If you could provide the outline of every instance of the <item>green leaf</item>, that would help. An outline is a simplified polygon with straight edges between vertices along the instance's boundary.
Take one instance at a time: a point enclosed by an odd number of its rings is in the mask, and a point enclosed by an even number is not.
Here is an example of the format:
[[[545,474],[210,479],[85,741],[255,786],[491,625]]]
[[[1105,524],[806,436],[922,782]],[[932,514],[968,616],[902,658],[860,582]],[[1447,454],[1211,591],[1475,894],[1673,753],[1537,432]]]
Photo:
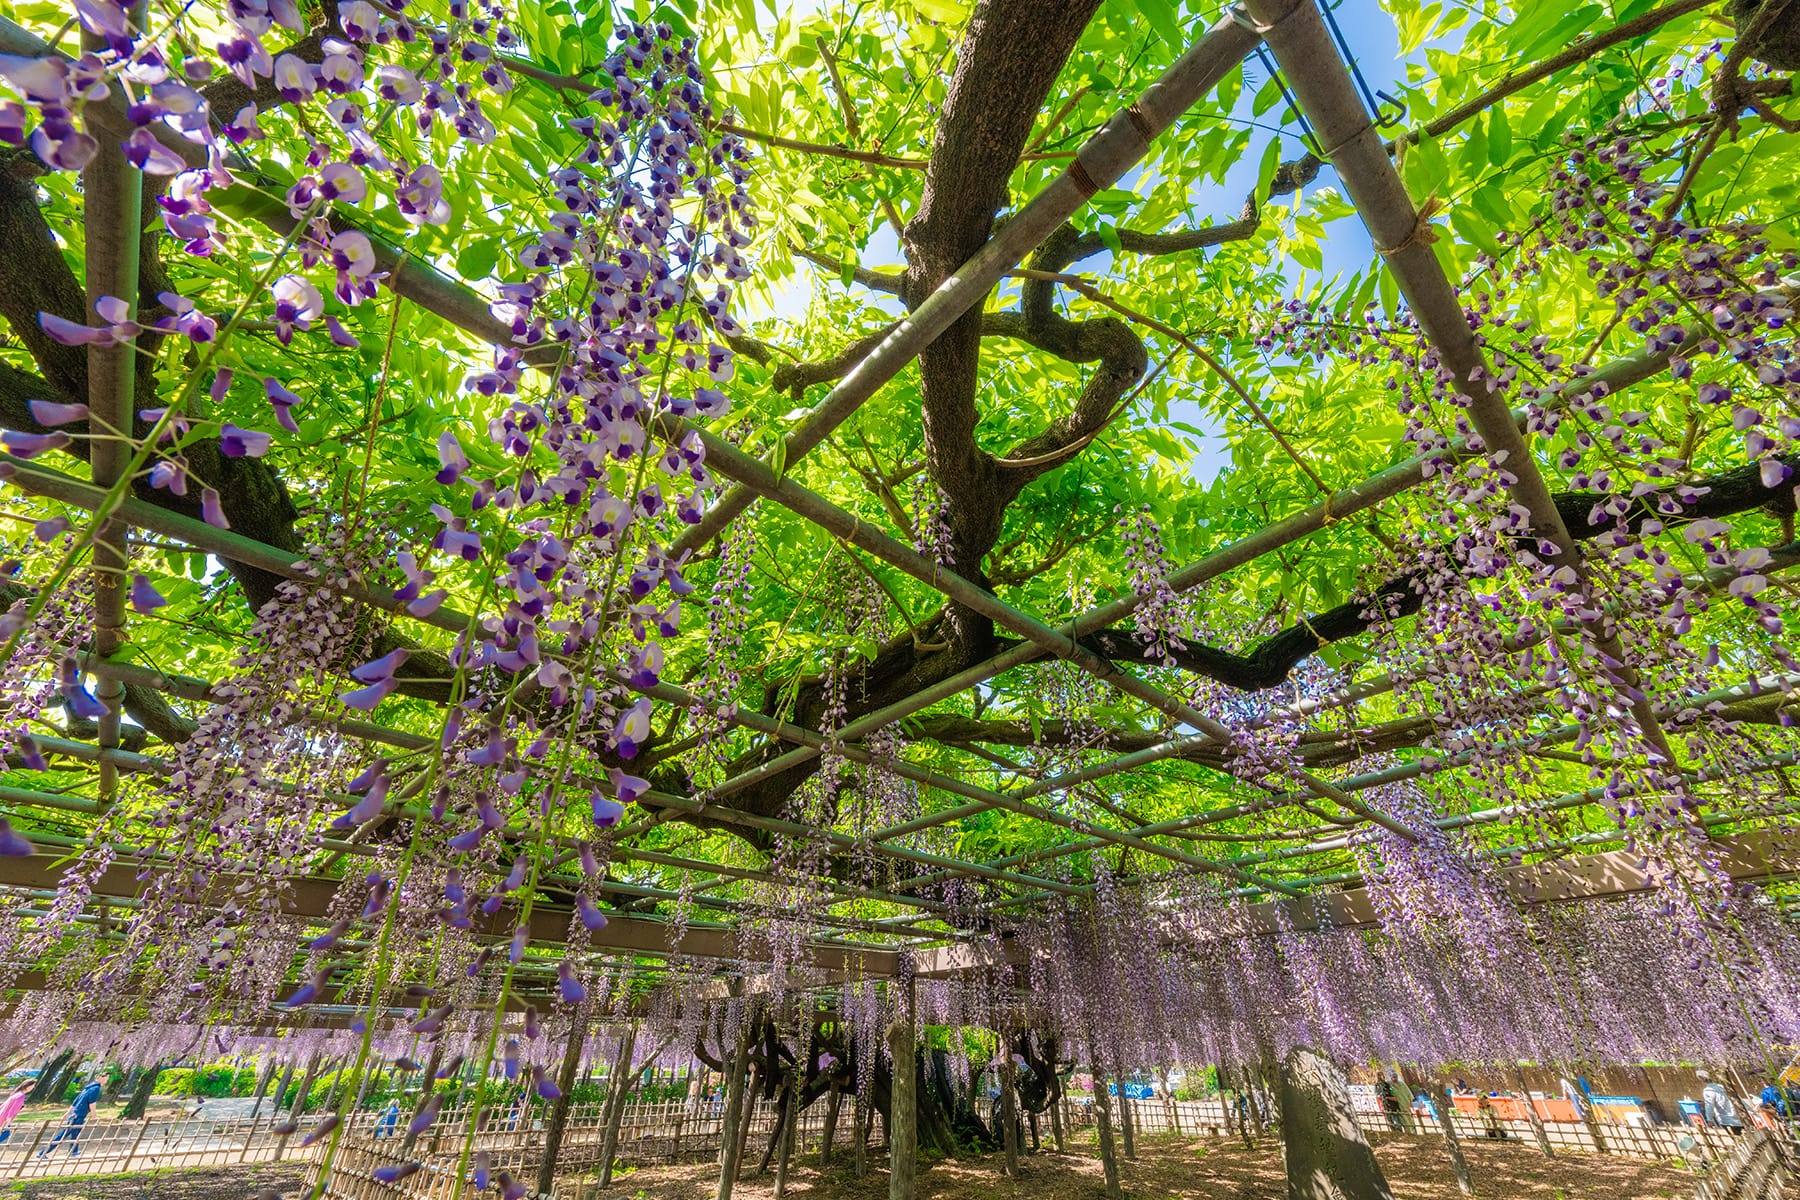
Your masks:
[[[969,5],[959,0],[912,0],[913,8],[922,16],[930,20],[951,24],[960,24],[968,18]]]
[[[466,280],[474,281],[485,278],[491,274],[498,262],[501,248],[498,239],[486,238],[469,243],[458,253],[455,261],[458,274]]]
[[[1151,27],[1166,44],[1179,50],[1186,48],[1188,40],[1184,34],[1177,16],[1175,5],[1168,0],[1137,0],[1137,8]]]
[[[1490,111],[1488,126],[1488,139],[1489,163],[1497,168],[1503,166],[1510,160],[1512,148],[1512,137],[1509,122],[1503,105],[1498,105]]]
[[[788,444],[786,436],[782,435],[777,438],[771,451],[770,462],[771,469],[778,480],[784,477],[787,462]]]

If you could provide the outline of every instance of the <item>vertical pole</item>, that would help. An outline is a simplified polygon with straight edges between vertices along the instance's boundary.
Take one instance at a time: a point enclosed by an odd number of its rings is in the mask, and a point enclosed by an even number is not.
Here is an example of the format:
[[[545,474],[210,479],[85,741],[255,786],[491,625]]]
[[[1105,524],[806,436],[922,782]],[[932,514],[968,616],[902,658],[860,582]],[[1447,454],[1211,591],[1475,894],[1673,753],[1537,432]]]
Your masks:
[[[277,1064],[276,1056],[272,1053],[267,1062],[259,1073],[253,1097],[252,1114],[253,1118],[260,1114],[261,1104],[267,1094],[269,1086],[272,1082]]]
[[[274,1089],[274,1094],[271,1106],[271,1114],[278,1114],[282,1107],[282,1103],[291,1082],[296,1064],[295,1058],[290,1057],[285,1060],[282,1071]]]
[[[749,1051],[749,1015],[747,1011],[741,1019],[731,1060],[728,1065],[727,1090],[724,1106],[721,1142],[720,1171],[717,1200],[731,1200],[738,1171],[740,1139],[738,1135],[743,1116],[745,1093],[745,1080]]]
[[[1221,1110],[1224,1131],[1227,1137],[1231,1136],[1236,1130],[1237,1123],[1233,1112],[1234,1106],[1233,1099],[1228,1092],[1228,1080],[1226,1070],[1222,1062],[1215,1067],[1217,1089]],[[1245,1135],[1246,1148],[1250,1148],[1247,1131]]]
[[[439,1068],[444,1043],[441,1037],[434,1041],[426,1062],[420,1072],[420,1094],[413,1107],[412,1116],[417,1117],[424,1108],[435,1089],[435,1077]],[[416,1141],[418,1136],[409,1132],[406,1136],[403,1146],[409,1150]],[[563,1088],[565,1095],[571,1090],[565,1081]]]
[[[1120,1107],[1120,1125],[1122,1133],[1125,1158],[1135,1161],[1136,1156],[1135,1120],[1132,1110],[1132,1102],[1126,1094],[1126,1080],[1122,1067],[1118,1067],[1113,1074],[1117,1082]]]
[[[636,1025],[628,1026],[622,1037],[608,1072],[607,1102],[603,1109],[606,1124],[603,1135],[599,1173],[599,1187],[604,1188],[610,1185],[619,1134],[626,1105],[632,1089],[632,1081],[629,1077],[635,1047]],[[677,1140],[680,1134],[677,1124]]]
[[[572,1027],[557,1081],[561,1093],[553,1103],[547,1119],[542,1156],[537,1177],[537,1192],[541,1195],[552,1195],[561,1146],[586,1033],[587,1021],[579,1009],[572,1018]]]
[[[916,1171],[917,1114],[917,1058],[913,978],[908,975],[897,982],[899,994],[895,1019],[888,1029],[887,1038],[892,1064],[891,1102],[889,1124],[890,1163],[889,1200],[913,1200]]]
[[[1547,1135],[1547,1131],[1531,1097],[1529,1088],[1521,1066],[1515,1064],[1514,1076],[1518,1084],[1521,1100],[1539,1147],[1545,1157],[1554,1157],[1553,1149]]]
[[[750,1132],[755,1120],[762,1088],[763,1068],[752,1063],[748,1067],[742,1108],[735,1134],[735,1161],[741,1169]]]
[[[841,1089],[834,1083],[830,1086],[822,1135],[822,1143],[819,1160],[821,1169],[828,1164],[833,1146],[836,1128],[839,1119],[842,1095]]]
[[[1112,1128],[1112,1110],[1107,1078],[1099,1066],[1099,1054],[1094,1053],[1090,1064],[1094,1089],[1097,1138],[1104,1175],[1107,1200],[1124,1200],[1120,1182],[1120,1173],[1115,1150]]]
[[[866,1151],[871,1121],[870,1114],[873,1105],[867,1104],[860,1091],[852,1093],[853,1170],[855,1177],[859,1179],[865,1177],[867,1170]]]
[[[1391,1192],[1380,1166],[1355,1117],[1348,1081],[1341,1069],[1327,1057],[1300,1046],[1288,1050],[1280,1075],[1278,1107],[1288,1200],[1391,1200]]]
[[[322,1051],[316,1049],[311,1056],[295,1097],[289,1105],[290,1114],[296,1118],[305,1111],[306,1103],[322,1057]]]
[[[1453,1169],[1459,1189],[1463,1195],[1474,1197],[1475,1190],[1470,1172],[1455,1128],[1456,1108],[1451,1090],[1448,1085],[1440,1085],[1437,1095],[1442,1098],[1443,1107],[1440,1116],[1446,1149],[1451,1157]]]
[[[1000,1114],[1004,1155],[1004,1169],[1007,1176],[1016,1178],[1019,1170],[1019,1140],[1018,1117],[1015,1096],[1016,1070],[1007,1036],[1002,1031],[1000,1048],[1001,1054],[998,1069],[998,1077],[1000,1092]]]
[[[1053,1138],[1057,1153],[1066,1153],[1065,1130],[1063,1116],[1063,1112],[1067,1096],[1059,1094],[1049,1107]],[[1055,1071],[1055,1063],[1051,1061],[1051,1071]]]
[[[774,1200],[785,1200],[788,1185],[790,1164],[796,1138],[803,1081],[800,1064],[796,1063],[790,1072],[788,1103],[784,1115],[779,1138]]]

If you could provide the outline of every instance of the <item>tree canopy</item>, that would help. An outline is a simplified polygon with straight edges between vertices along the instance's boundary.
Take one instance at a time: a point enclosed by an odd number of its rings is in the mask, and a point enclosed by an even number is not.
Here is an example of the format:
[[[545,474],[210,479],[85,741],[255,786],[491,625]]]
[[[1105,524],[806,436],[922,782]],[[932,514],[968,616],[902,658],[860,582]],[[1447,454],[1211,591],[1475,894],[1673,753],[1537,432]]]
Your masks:
[[[336,996],[381,1013],[396,988],[481,973],[484,1004],[583,1002],[597,981],[692,985],[710,969],[903,973],[1081,911],[1169,928],[1090,953],[1153,957],[1172,940],[1278,933],[1288,979],[1376,972],[1349,944],[1309,960],[1289,942],[1320,922],[1493,945],[1537,893],[1519,869],[1558,864],[1592,894],[1652,889],[1666,907],[1580,920],[1590,942],[1658,919],[1758,1000],[1729,1019],[1777,1040],[1791,813],[1792,603],[1796,455],[1794,18],[1779,1],[1625,0],[1568,5],[1354,0],[1321,17],[1308,0],[1221,11],[1215,0],[830,0],[829,4],[246,0],[188,5],[15,2],[0,20],[0,397],[5,863],[0,985],[58,992],[64,1021],[111,993],[144,1020],[256,1022]]]

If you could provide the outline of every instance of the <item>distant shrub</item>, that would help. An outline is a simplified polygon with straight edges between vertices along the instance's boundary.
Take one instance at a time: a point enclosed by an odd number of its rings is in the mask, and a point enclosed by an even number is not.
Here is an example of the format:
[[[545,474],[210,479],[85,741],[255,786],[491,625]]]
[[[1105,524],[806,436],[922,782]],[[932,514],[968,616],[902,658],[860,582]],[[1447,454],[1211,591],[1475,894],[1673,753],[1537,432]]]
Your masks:
[[[254,1090],[257,1074],[253,1066],[239,1066],[229,1061],[218,1061],[204,1066],[192,1073],[191,1094],[205,1098],[217,1098],[250,1095]]]
[[[194,1094],[193,1088],[194,1070],[190,1068],[170,1068],[162,1071],[153,1089],[153,1095],[172,1096],[188,1096]]]

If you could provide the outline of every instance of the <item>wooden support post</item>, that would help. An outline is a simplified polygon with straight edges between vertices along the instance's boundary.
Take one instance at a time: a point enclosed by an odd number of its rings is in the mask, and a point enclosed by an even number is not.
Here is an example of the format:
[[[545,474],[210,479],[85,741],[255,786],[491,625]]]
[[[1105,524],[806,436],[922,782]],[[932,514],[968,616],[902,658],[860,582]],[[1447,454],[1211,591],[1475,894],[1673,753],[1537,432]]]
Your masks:
[[[801,1105],[800,1096],[804,1079],[798,1062],[789,1073],[789,1098],[778,1133],[779,1137],[774,1195],[774,1200],[785,1200],[787,1191],[792,1153],[797,1135],[798,1118]]]
[[[832,1150],[837,1125],[840,1113],[842,1094],[841,1090],[835,1083],[829,1087],[819,1160],[821,1170],[828,1164]]]
[[[252,1114],[253,1118],[260,1114],[262,1101],[266,1096],[277,1066],[277,1058],[272,1053],[259,1074],[253,1097]]]
[[[434,1042],[428,1058],[421,1071],[420,1093],[413,1107],[411,1117],[417,1117],[427,1104],[434,1089],[435,1076],[441,1060],[443,1042],[441,1038]],[[411,1132],[409,1119],[409,1132],[404,1136],[403,1149],[410,1150],[420,1136]],[[566,1095],[569,1089],[565,1086],[564,1091]]]
[[[296,1064],[295,1058],[289,1057],[284,1062],[282,1071],[276,1084],[270,1108],[272,1114],[279,1114],[282,1108],[282,1104],[291,1083]]]
[[[1091,1068],[1094,1090],[1097,1140],[1104,1175],[1107,1200],[1124,1200],[1113,1136],[1111,1099],[1108,1093],[1108,1082],[1104,1073],[1100,1070],[1096,1052]]]
[[[1064,1118],[1064,1108],[1066,1101],[1066,1096],[1060,1094],[1049,1107],[1053,1139],[1058,1154],[1066,1153],[1066,1140]],[[1054,1063],[1051,1068],[1054,1072]]]
[[[872,1122],[871,1113],[873,1106],[865,1102],[860,1092],[852,1093],[853,1173],[857,1179],[865,1177],[867,1170],[867,1143]]]
[[[1000,1094],[1000,1117],[1003,1128],[1004,1169],[1007,1176],[1017,1178],[1019,1171],[1019,1122],[1015,1094],[1016,1070],[1007,1036],[1001,1035],[1001,1053],[998,1071]]]
[[[918,1079],[913,978],[909,975],[897,983],[899,994],[896,1015],[886,1034],[892,1065],[892,1080],[888,1136],[890,1151],[889,1200],[913,1200],[916,1172],[917,1118],[917,1085]]]
[[[322,1055],[322,1051],[315,1051],[311,1056],[301,1081],[299,1088],[289,1106],[290,1113],[296,1118],[303,1113]]]
[[[1436,1093],[1434,1107],[1441,1105],[1440,1118],[1446,1149],[1451,1159],[1459,1190],[1466,1196],[1475,1196],[1475,1189],[1465,1156],[1462,1151],[1455,1125],[1456,1110],[1451,1089],[1440,1080]]]
[[[1215,1067],[1217,1087],[1225,1133],[1228,1137],[1238,1130],[1240,1125],[1235,1116],[1235,1097],[1231,1095],[1228,1089],[1228,1075],[1222,1062]],[[1246,1149],[1252,1148],[1247,1129],[1243,1133]]]
[[[557,1166],[588,1023],[578,1010],[573,1018],[571,1031],[557,1081],[561,1095],[553,1102],[547,1119],[542,1153],[537,1178],[537,1193],[543,1197],[553,1194]]]
[[[1554,1157],[1554,1153],[1543,1122],[1532,1099],[1522,1068],[1515,1064],[1514,1076],[1519,1088],[1521,1102],[1541,1151],[1546,1158]]]
[[[727,1091],[724,1105],[720,1161],[720,1176],[716,1200],[730,1200],[736,1180],[742,1143],[739,1127],[744,1118],[745,1082],[749,1052],[749,1033],[750,1014],[746,1012],[737,1031],[735,1048],[728,1064]]]
[[[1357,1123],[1344,1074],[1328,1058],[1302,1047],[1289,1051],[1281,1079],[1282,1136],[1289,1200],[1391,1200],[1391,1193],[1376,1158]]]
[[[626,1106],[632,1091],[631,1066],[635,1049],[636,1025],[628,1027],[621,1039],[608,1073],[607,1101],[603,1108],[605,1122],[599,1168],[599,1187],[603,1189],[610,1185],[620,1130]],[[677,1129],[677,1142],[679,1138],[679,1123]]]
[[[128,1100],[121,1112],[121,1119],[141,1119],[145,1117],[148,1102],[163,1069],[161,1064],[155,1064],[140,1071]]]
[[[1120,1067],[1113,1072],[1117,1087],[1120,1113],[1120,1126],[1122,1134],[1124,1154],[1127,1160],[1136,1161],[1136,1124],[1131,1102],[1126,1093],[1126,1079],[1123,1071]]]
[[[749,1067],[742,1107],[736,1132],[735,1160],[741,1171],[750,1131],[754,1122],[762,1089],[762,1073],[760,1067],[752,1063]]]
[[[46,1063],[41,1069],[28,1095],[28,1103],[39,1103],[52,1101],[61,1097],[52,1095],[53,1088],[59,1083],[66,1083],[65,1075],[68,1065],[74,1056],[74,1050],[65,1050]]]

